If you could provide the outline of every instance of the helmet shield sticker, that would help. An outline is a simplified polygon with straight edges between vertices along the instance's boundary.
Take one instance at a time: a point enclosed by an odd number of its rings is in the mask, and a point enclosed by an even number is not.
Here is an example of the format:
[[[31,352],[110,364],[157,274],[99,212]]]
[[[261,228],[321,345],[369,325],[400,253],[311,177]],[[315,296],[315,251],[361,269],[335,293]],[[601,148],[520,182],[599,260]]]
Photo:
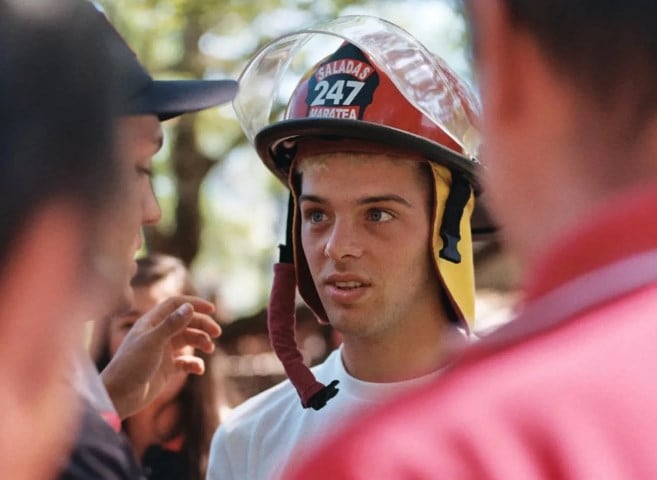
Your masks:
[[[307,106],[306,117],[315,118],[341,118],[362,120],[366,109],[372,102],[375,90],[379,84],[379,76],[376,70],[369,62],[362,52],[351,44],[345,44],[322,63],[321,63],[309,79],[305,102]]]
[[[476,121],[480,109],[477,100],[443,61],[432,54],[408,32],[382,19],[368,16],[346,16],[281,37],[261,49],[246,67],[239,79],[240,89],[233,103],[238,118],[247,137],[252,142],[262,129],[278,121],[294,87],[309,69],[337,47],[331,40],[347,41],[357,47],[386,75],[407,101],[448,134],[459,146],[465,156],[473,160],[477,157],[481,140]],[[341,87],[333,85],[334,90],[329,98],[329,88],[323,95],[324,106],[342,95],[341,104],[358,88],[356,83],[347,88],[345,77]],[[317,112],[338,114],[338,110],[317,109]],[[356,110],[348,107],[343,114],[352,114]],[[363,82],[357,77],[348,81]],[[321,96],[323,86],[315,93]],[[318,79],[317,86],[323,81]]]

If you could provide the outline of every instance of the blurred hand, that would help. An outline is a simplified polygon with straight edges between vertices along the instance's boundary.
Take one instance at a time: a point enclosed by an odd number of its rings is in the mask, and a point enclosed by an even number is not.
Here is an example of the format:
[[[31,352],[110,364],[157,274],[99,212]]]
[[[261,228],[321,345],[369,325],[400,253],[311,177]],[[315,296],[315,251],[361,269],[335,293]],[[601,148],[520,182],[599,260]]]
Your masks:
[[[211,354],[214,350],[214,343],[212,339],[218,337],[221,332],[219,325],[209,316],[214,310],[214,306],[209,302],[193,296],[174,296],[156,306],[138,320],[126,336],[111,361],[101,373],[101,377],[119,415],[123,419],[137,412],[149,404],[162,390],[172,376],[180,372],[199,375],[204,374],[205,368],[203,360],[193,354],[189,354],[189,347]]]

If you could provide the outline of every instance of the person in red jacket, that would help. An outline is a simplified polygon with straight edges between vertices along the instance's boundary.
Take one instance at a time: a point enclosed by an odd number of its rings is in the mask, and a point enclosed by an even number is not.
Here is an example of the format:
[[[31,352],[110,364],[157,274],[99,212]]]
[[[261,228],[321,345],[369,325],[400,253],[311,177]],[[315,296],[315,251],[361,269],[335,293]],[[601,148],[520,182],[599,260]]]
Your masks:
[[[657,383],[653,379],[657,353],[654,343],[657,320],[657,4],[640,1],[492,0],[468,3],[483,109],[484,159],[488,168],[484,184],[505,237],[523,261],[525,299],[516,319],[469,350],[429,387],[396,401],[353,425],[285,478],[343,479],[380,478],[411,479],[606,479],[657,478]]]

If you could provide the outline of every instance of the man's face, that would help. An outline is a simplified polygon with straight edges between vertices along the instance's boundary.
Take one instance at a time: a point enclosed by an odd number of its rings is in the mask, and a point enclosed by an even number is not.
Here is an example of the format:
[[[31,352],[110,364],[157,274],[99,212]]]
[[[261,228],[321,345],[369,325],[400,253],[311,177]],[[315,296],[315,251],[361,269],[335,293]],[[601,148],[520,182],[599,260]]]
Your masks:
[[[302,245],[314,283],[331,324],[344,335],[345,339],[349,336],[374,339],[398,334],[418,321],[426,321],[429,316],[434,323],[441,312],[438,279],[432,265],[430,246],[431,231],[429,206],[431,198],[429,181],[423,175],[419,162],[382,155],[340,153],[303,159],[298,167],[302,177],[300,200]]]
[[[119,301],[118,310],[127,307],[133,296],[129,281],[136,271],[135,254],[142,245],[141,226],[157,223],[161,216],[161,211],[154,195],[151,182],[151,165],[152,157],[162,146],[162,130],[157,116],[145,115],[125,117],[119,120],[117,133],[119,161],[124,169],[124,184],[121,189],[120,208],[115,208],[108,221],[106,251],[107,255],[102,269],[112,276],[114,280],[123,286],[122,297]]]

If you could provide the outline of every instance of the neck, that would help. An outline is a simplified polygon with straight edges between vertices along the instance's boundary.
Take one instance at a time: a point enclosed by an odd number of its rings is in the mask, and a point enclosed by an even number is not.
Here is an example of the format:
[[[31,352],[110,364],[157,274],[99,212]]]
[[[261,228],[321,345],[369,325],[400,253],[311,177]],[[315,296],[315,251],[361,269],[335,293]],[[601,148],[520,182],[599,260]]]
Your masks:
[[[398,382],[415,378],[434,372],[444,366],[457,345],[462,343],[464,339],[462,334],[452,326],[434,319],[430,328],[407,328],[402,332],[389,332],[391,335],[382,335],[375,338],[343,335],[343,346],[342,357],[346,370],[355,378],[368,382],[385,383]]]
[[[657,246],[657,225],[654,221],[654,206],[657,201],[657,177],[652,180],[652,184],[638,186],[625,192],[621,195],[607,197],[607,202],[591,214],[575,228],[571,229],[555,241],[547,251],[531,267],[525,287],[526,299],[536,298],[565,283],[585,274],[635,255],[654,250]]]
[[[532,209],[524,208],[524,214],[514,210],[514,221],[508,220],[509,234],[513,224],[513,238],[509,238],[510,246],[518,253],[525,268],[525,276],[531,272],[536,264],[557,244],[603,212],[611,209],[629,193],[641,188],[652,188],[657,176],[657,118],[634,130],[629,141],[627,130],[631,117],[629,113],[618,121],[618,113],[606,112],[596,108],[583,113],[576,112],[583,109],[576,101],[571,123],[562,122],[566,133],[557,140],[549,139],[550,144],[562,146],[553,150],[544,149],[538,159],[552,158],[548,165],[532,165],[535,176],[534,181],[523,176],[523,182],[528,182],[532,190],[531,199]],[[525,214],[527,219],[519,224],[518,219]],[[531,236],[526,232],[541,232]],[[614,121],[609,120],[611,114]]]

